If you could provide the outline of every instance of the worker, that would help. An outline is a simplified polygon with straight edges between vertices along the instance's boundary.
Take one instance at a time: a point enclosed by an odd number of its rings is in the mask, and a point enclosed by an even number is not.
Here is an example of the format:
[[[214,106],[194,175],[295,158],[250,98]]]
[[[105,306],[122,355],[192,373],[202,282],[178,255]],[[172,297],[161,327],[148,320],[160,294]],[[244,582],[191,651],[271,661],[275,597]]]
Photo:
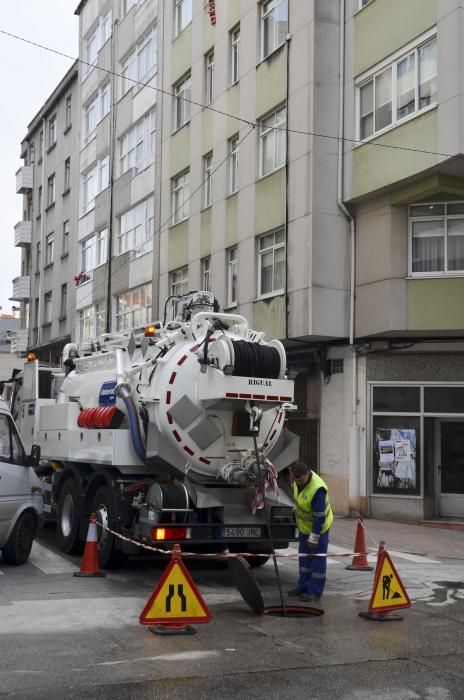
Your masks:
[[[297,461],[292,466],[291,470],[293,481],[294,514],[299,531],[299,578],[297,586],[287,593],[292,597],[298,597],[305,602],[315,602],[319,600],[324,590],[326,578],[327,561],[326,556],[328,548],[329,534],[329,529],[333,521],[333,515],[329,499],[327,486],[323,480],[303,462]],[[301,555],[313,555],[317,554],[322,556],[303,556]]]

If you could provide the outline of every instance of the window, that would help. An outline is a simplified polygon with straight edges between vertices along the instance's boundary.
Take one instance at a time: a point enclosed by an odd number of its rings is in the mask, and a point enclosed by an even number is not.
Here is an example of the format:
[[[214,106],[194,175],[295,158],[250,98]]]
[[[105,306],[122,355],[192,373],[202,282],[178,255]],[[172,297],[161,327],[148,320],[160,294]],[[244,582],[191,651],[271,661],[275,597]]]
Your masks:
[[[152,241],[154,234],[154,196],[138,204],[130,209],[120,217],[119,233],[117,247],[118,255],[129,250],[136,250],[140,254],[146,253],[150,246],[143,245]]]
[[[61,287],[61,291],[60,312],[60,317],[64,317],[66,316],[67,306],[67,284],[62,284]]]
[[[107,261],[107,253],[108,231],[106,228],[91,235],[81,242],[81,272],[88,272],[103,264]]]
[[[71,169],[70,158],[65,159],[64,168],[64,192],[68,191],[70,189],[71,181]]]
[[[172,179],[172,223],[175,224],[189,217],[190,180],[190,171],[188,170]]]
[[[35,160],[35,147],[34,142],[31,142],[29,145],[29,164],[32,165],[34,164]]]
[[[279,230],[265,235],[258,238],[258,295],[261,296],[283,290],[285,282],[285,246],[284,229]]]
[[[72,122],[72,97],[73,96],[69,95],[66,97],[65,106],[65,127],[66,129],[70,127]]]
[[[211,152],[209,154],[203,157],[203,203],[204,209],[212,205],[212,161],[213,157]]]
[[[279,46],[285,42],[288,34],[288,0],[270,0],[262,4],[261,33],[262,58],[264,59],[270,54]]]
[[[436,37],[426,43],[415,48],[395,61],[388,67],[376,72],[358,86],[359,120],[359,138],[363,140],[387,128],[391,128],[409,116],[413,115],[430,106],[435,104],[437,99],[437,51]]]
[[[36,245],[36,272],[40,272],[41,260],[41,245],[39,241]]]
[[[235,84],[239,80],[240,58],[240,28],[239,26],[232,30],[229,34],[230,40],[230,81],[231,85]]]
[[[175,34],[176,36],[183,31],[188,24],[192,21],[192,0],[175,0]]]
[[[79,330],[80,340],[83,341],[99,336],[105,332],[106,322],[106,309],[104,303],[96,303],[98,304],[88,306],[80,310],[79,315]]]
[[[26,457],[15,428],[10,418],[5,415],[0,415],[0,461],[1,461],[13,464],[26,465]]]
[[[111,104],[111,86],[109,81],[103,86],[102,86],[92,98],[88,101],[84,107],[84,139],[85,143],[95,136],[97,124],[109,113]]]
[[[51,148],[56,143],[57,127],[57,119],[55,114],[49,119],[48,126],[48,147]]]
[[[180,296],[188,292],[188,267],[184,267],[173,271],[170,274],[170,294],[174,296]]]
[[[123,0],[123,15],[126,15],[130,10],[133,6],[137,4],[137,0]]]
[[[48,234],[46,238],[46,255],[45,264],[48,265],[52,264],[54,259],[54,232]]]
[[[152,110],[124,135],[120,140],[120,173],[122,174],[131,168],[135,168],[140,171],[146,168],[153,163],[154,157],[154,136],[156,120],[155,115],[155,110]]]
[[[52,292],[50,291],[44,294],[44,324],[51,323],[52,319]]]
[[[370,3],[373,0],[359,0],[359,7],[360,9]]]
[[[69,235],[70,229],[69,220],[68,220],[63,223],[62,249],[62,257],[68,255],[69,251]]]
[[[83,213],[86,213],[94,207],[95,201],[95,197],[108,186],[109,176],[109,156],[107,156],[96,163],[92,168],[82,175],[82,191]]]
[[[42,160],[43,156],[44,146],[44,134],[43,130],[41,130],[39,136],[39,161]]]
[[[85,77],[90,73],[97,62],[99,50],[112,34],[112,14],[111,10],[99,18],[96,24],[88,34],[84,42],[84,62],[85,60],[83,75]]]
[[[121,74],[122,76],[122,96],[137,82],[146,82],[151,79],[156,72],[157,64],[157,33],[156,29],[152,29],[136,46],[126,58],[122,66]]]
[[[175,85],[173,91],[175,96],[174,101],[174,129],[177,130],[190,121],[191,109],[191,105],[190,101],[191,95],[191,76],[189,75],[180,82]]]
[[[212,102],[214,98],[214,51],[210,51],[205,57],[205,103],[208,104]]]
[[[229,139],[228,143],[229,161],[229,193],[231,194],[238,191],[239,187],[239,137],[238,134]]]
[[[263,119],[260,125],[260,151],[261,177],[284,165],[286,160],[286,108],[283,106]]]
[[[152,313],[152,284],[148,283],[116,297],[116,322],[117,330],[125,330],[137,327],[141,327],[150,322]]]
[[[201,259],[201,290],[206,291],[211,291],[211,259],[209,256]]]
[[[235,246],[227,250],[227,306],[233,306],[237,304],[237,294],[238,272],[238,247]]]
[[[38,211],[37,216],[40,216],[42,212],[42,206],[43,202],[42,193],[42,186],[40,185],[38,189]]]
[[[424,276],[428,274],[433,276],[447,274],[464,273],[464,202],[448,202],[450,203],[426,204],[411,205],[409,209],[410,243],[410,255],[409,274]]]
[[[53,174],[48,178],[47,195],[47,206],[50,206],[55,203],[55,174]]]

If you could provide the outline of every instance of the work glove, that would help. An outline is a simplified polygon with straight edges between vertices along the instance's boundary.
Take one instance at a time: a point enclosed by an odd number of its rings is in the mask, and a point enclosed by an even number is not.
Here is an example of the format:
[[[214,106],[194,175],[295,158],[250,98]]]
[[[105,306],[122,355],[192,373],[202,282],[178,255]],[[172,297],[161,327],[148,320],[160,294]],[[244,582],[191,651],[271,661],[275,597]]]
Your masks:
[[[315,533],[311,532],[308,538],[307,539],[307,545],[309,549],[313,550],[317,548],[319,541],[319,535]]]

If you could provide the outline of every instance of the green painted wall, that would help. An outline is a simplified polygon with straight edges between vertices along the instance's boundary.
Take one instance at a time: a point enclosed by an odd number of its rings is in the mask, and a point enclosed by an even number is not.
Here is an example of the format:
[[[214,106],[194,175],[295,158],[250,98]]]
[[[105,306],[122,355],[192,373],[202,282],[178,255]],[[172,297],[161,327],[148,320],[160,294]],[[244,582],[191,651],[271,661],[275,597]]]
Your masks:
[[[186,125],[173,134],[170,139],[171,155],[171,177],[183,170],[188,168],[190,164],[190,127]]]
[[[464,330],[464,278],[435,279],[409,280],[407,285],[408,293],[408,329],[420,331],[425,330]]]
[[[203,137],[203,154],[205,154],[212,150],[213,150],[214,138],[213,130],[214,126],[214,113],[210,110],[203,110],[202,115]]]
[[[192,57],[192,26],[191,24],[172,42],[171,57],[172,68],[171,70],[172,82],[175,83],[186,73],[190,70]]]
[[[171,228],[169,232],[168,263],[168,270],[171,271],[188,264],[188,221],[184,221]]]
[[[436,6],[437,0],[374,0],[355,16],[355,41],[354,74],[359,75],[384,59],[435,25],[437,21]]]
[[[239,85],[237,84],[229,88],[227,95],[227,110],[228,114],[239,115],[240,113],[240,96]],[[227,137],[229,138],[240,131],[241,126],[245,126],[237,119],[227,118]]]
[[[238,202],[239,196],[237,192],[236,194],[229,196],[226,200],[226,219],[225,242],[226,247],[230,247],[234,245],[238,242]]]
[[[277,51],[265,61],[260,63],[256,71],[256,108],[257,118],[262,116],[286,100],[286,44],[283,47]]]
[[[240,0],[228,0],[227,4],[228,14],[228,26],[231,30],[235,25],[239,23],[240,19]]]
[[[211,229],[212,211],[212,207],[210,207],[201,212],[201,218],[200,245],[200,257],[204,257],[211,254]]]
[[[437,151],[436,137],[437,133],[437,110],[435,109],[391,130],[366,144],[355,148],[352,153],[353,159],[352,198],[356,198],[392,184],[423,171],[436,165],[438,156],[406,150],[401,150],[401,148],[431,151]],[[375,146],[376,143],[395,146],[400,148],[385,148]]]
[[[267,340],[275,338],[282,339],[285,337],[285,295],[262,300],[253,303],[253,327],[265,332]]]
[[[285,167],[258,181],[255,188],[256,201],[255,212],[255,232],[258,234],[265,232],[285,224]]]

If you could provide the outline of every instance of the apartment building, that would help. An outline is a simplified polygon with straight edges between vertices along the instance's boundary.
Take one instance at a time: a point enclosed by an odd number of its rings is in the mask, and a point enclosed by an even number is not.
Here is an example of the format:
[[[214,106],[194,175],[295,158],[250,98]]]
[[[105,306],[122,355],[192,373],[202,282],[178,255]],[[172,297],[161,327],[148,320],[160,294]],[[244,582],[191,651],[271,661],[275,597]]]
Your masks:
[[[155,141],[158,97],[155,89],[158,77],[158,2],[86,0],[80,3],[76,11],[79,16],[80,54],[83,61],[81,73],[80,190],[77,242],[80,278],[76,290],[75,337],[82,341],[112,330],[121,331],[143,325],[152,319],[153,293],[153,278],[156,267],[153,254],[157,211],[155,185]]]
[[[289,417],[288,426],[301,435],[301,456],[327,480],[336,512],[414,518],[464,516],[464,471],[459,457],[464,436],[464,366],[462,351],[464,320],[460,298],[464,266],[461,256],[464,222],[460,111],[462,80],[456,61],[461,40],[462,11],[457,0],[323,0],[228,0],[82,0],[79,5],[80,63],[77,90],[77,154],[73,161],[75,220],[66,279],[73,278],[74,310],[69,335],[80,342],[107,331],[125,330],[163,316],[165,299],[192,289],[212,289],[224,309],[243,314],[252,326],[286,342],[289,370],[295,378],[297,411]],[[44,301],[37,313],[45,313],[46,268],[39,277],[41,293],[31,292],[31,320],[42,343],[46,330],[34,312],[34,298]],[[45,251],[49,226],[40,228],[40,249]],[[24,319],[28,300],[21,298]]]
[[[12,352],[24,352],[27,348],[36,352],[40,360],[58,362],[63,346],[71,337],[74,320],[74,249],[72,243],[75,237],[77,217],[78,189],[76,170],[79,155],[78,144],[78,117],[79,113],[78,66],[77,61],[70,69],[28,126],[27,133],[21,144],[21,156],[25,162],[16,175],[16,191],[23,196],[23,218],[15,227],[14,244],[21,248],[21,273],[13,281],[13,293],[11,299],[20,303],[21,327],[16,333],[12,346]]]
[[[458,59],[462,38],[463,9],[458,1],[410,0],[406,3],[396,0],[347,2],[345,65],[345,136],[352,138],[344,142],[344,199],[353,219],[356,271],[353,330],[357,352],[354,356],[355,380],[350,390],[345,384],[345,405],[335,406],[340,399],[336,381],[327,385],[322,410],[332,406],[333,425],[349,424],[358,461],[359,488],[351,481],[349,497],[365,497],[372,516],[420,519],[438,516],[464,516],[464,401],[463,311],[464,269],[464,173],[462,157],[463,126],[460,116],[464,80]],[[332,450],[340,452],[347,441],[336,437]],[[345,354],[332,347],[328,357],[339,358]],[[352,420],[346,417],[352,404]],[[332,428],[323,420],[327,434]]]

